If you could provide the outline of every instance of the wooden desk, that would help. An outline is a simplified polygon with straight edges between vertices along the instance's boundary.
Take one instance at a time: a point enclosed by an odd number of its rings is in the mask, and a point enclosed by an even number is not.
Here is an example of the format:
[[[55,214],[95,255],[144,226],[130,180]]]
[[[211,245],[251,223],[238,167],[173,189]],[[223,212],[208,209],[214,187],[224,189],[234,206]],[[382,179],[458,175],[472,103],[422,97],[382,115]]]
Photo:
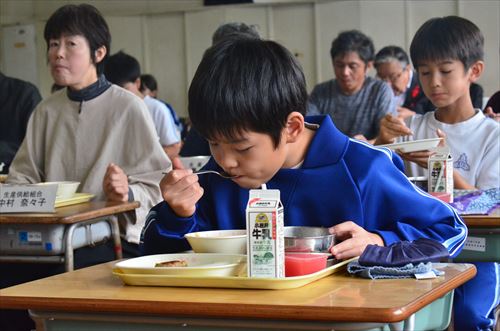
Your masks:
[[[463,215],[462,217],[468,228],[468,237],[465,245],[462,251],[454,261],[475,262],[496,262],[500,261],[500,208],[497,208],[487,215]]]
[[[28,213],[0,214],[0,226],[13,225],[22,225],[28,227],[34,225],[38,226],[42,225],[63,226],[63,230],[64,234],[61,239],[64,251],[64,257],[57,255],[48,256],[24,254],[19,252],[10,254],[8,249],[1,250],[0,261],[9,262],[53,262],[60,263],[64,261],[66,270],[68,271],[73,270],[74,263],[73,258],[73,253],[74,233],[76,229],[100,222],[106,222],[110,224],[111,232],[114,241],[117,258],[122,258],[121,244],[118,223],[115,218],[105,218],[105,217],[122,213],[134,210],[140,206],[140,202],[122,202],[100,201],[94,201],[57,208],[54,213]]]
[[[500,208],[497,208],[487,215],[463,215],[462,217],[468,227],[473,228],[500,228]]]
[[[354,277],[342,272],[322,279],[300,288],[285,290],[258,290],[127,286],[111,273],[115,262],[111,262],[50,277],[0,290],[0,308],[15,309],[29,309],[37,324],[37,330],[160,330],[178,330],[182,327],[200,330],[209,327],[217,329],[291,329],[311,330],[342,329],[357,330],[383,326],[390,322],[394,330],[402,329],[406,330],[443,329],[447,327],[451,313],[453,290],[474,276],[476,272],[475,266],[468,264],[436,264],[437,268],[445,271],[445,275],[431,280],[402,279],[398,280],[370,280]]]

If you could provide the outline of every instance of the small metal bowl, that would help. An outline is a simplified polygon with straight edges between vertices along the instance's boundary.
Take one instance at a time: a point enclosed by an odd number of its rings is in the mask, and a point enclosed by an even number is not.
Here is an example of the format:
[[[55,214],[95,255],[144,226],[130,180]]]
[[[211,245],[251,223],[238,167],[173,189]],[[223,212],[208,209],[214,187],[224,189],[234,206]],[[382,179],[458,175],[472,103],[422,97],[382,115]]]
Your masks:
[[[296,226],[289,226],[284,228],[285,246],[285,252],[303,252],[307,253],[312,252],[329,252],[329,250],[335,243],[335,236],[329,233],[328,228],[318,227]]]

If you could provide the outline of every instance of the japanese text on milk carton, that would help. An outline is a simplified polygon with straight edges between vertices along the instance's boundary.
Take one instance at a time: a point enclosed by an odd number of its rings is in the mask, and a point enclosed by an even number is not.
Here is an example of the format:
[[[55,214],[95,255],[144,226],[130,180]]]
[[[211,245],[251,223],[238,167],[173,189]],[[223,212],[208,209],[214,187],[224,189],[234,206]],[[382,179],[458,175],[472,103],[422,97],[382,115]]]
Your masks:
[[[284,214],[283,207],[280,200],[280,190],[251,190],[246,211],[246,216],[248,239],[247,243],[248,265],[248,277],[279,278],[284,277]]]
[[[428,193],[445,193],[450,194],[450,202],[453,202],[453,189],[454,185],[453,180],[453,159],[448,147],[438,147],[435,154],[429,157],[428,162]]]

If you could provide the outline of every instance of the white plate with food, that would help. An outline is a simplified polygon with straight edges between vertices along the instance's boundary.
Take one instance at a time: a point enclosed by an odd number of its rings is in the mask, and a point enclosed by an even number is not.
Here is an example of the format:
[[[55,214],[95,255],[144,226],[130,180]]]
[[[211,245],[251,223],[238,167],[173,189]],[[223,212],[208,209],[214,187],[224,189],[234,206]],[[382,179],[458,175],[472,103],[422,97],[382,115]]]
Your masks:
[[[202,253],[184,253],[180,254],[161,254],[144,256],[121,261],[115,264],[115,268],[126,274],[148,274],[165,275],[188,276],[234,276],[238,274],[241,268],[246,267],[246,255],[240,254],[224,254]]]
[[[427,138],[429,139],[424,139],[408,141],[390,144],[376,146],[379,147],[385,147],[389,148],[393,150],[399,150],[404,153],[414,152],[419,151],[431,150],[437,147],[439,143],[442,138]]]

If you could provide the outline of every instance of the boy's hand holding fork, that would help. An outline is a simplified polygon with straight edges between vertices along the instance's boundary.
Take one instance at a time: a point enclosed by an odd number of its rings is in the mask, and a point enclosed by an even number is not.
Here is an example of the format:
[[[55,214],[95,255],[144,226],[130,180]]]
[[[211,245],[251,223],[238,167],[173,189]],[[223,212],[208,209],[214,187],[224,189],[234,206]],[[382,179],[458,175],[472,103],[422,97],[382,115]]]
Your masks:
[[[160,182],[160,188],[163,198],[177,215],[181,217],[191,217],[195,212],[196,208],[196,204],[202,196],[204,192],[198,181],[198,176],[190,169],[185,169],[180,159],[177,157],[172,160],[172,170],[165,175]]]

